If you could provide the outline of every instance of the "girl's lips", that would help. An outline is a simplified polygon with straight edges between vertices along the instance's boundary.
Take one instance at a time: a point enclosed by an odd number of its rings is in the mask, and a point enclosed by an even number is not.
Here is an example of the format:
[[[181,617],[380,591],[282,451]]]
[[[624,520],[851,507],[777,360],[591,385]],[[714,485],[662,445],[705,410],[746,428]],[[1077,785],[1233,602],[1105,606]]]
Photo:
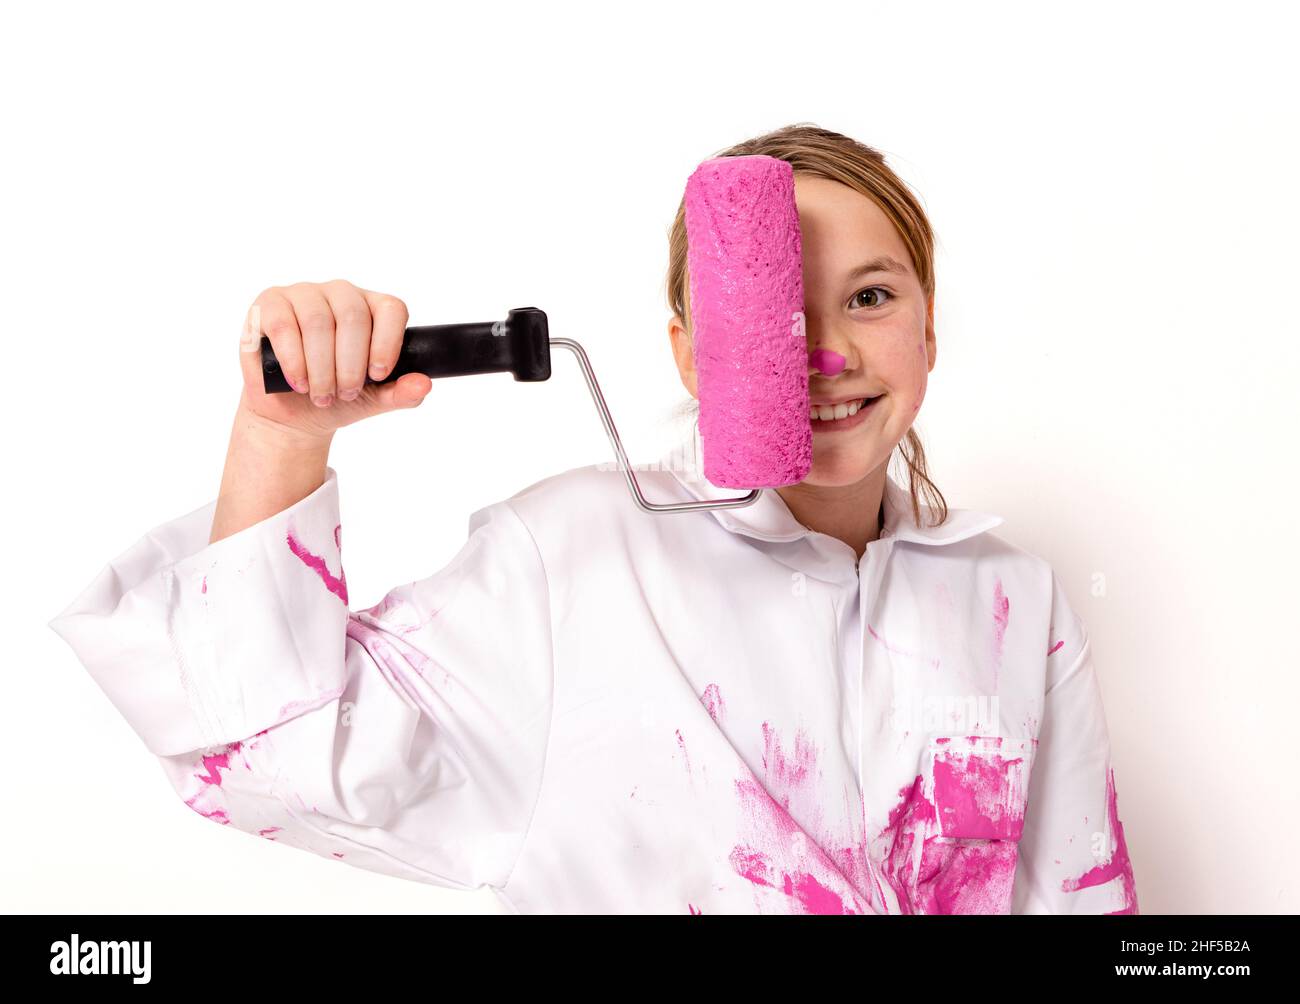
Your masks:
[[[875,408],[884,395],[880,395],[871,399],[853,415],[838,420],[822,420],[810,419],[813,432],[824,432],[845,431],[861,425],[874,412]]]

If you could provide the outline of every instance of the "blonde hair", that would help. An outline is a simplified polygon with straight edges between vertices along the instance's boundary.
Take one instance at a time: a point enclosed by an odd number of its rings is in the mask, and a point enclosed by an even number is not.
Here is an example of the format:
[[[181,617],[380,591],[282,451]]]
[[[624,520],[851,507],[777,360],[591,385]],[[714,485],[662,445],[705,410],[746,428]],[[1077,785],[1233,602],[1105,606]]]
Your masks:
[[[712,156],[766,155],[790,162],[793,170],[839,182],[873,200],[893,224],[909,252],[926,298],[933,297],[935,289],[933,231],[917,197],[886,163],[882,153],[844,135],[806,123],[796,123],[734,145]],[[907,466],[914,521],[920,525],[920,496],[924,494],[931,509],[938,513],[937,526],[947,520],[947,503],[929,475],[924,449],[916,429],[911,427],[896,449]],[[669,261],[666,283],[667,305],[689,330],[687,307],[687,242],[684,196],[669,233]]]

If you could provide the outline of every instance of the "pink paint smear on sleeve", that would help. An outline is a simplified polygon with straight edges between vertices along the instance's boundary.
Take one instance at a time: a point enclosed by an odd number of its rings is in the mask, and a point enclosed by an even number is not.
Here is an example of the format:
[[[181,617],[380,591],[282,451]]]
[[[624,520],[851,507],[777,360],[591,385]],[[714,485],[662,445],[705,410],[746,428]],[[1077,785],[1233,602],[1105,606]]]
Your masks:
[[[184,801],[185,805],[197,813],[223,825],[229,825],[230,820],[226,811],[221,808],[203,808],[198,804],[215,788],[220,788],[222,784],[221,770],[231,770],[230,755],[241,750],[242,746],[241,742],[232,742],[220,753],[203,755],[199,760],[204,772],[194,775],[201,783],[200,789],[192,796]],[[245,767],[249,766],[245,758]]]
[[[1108,834],[1115,846],[1108,861],[1091,869],[1075,879],[1066,879],[1062,884],[1062,890],[1068,892],[1101,885],[1119,878],[1125,905],[1110,914],[1139,914],[1134,877],[1122,826],[1117,813],[1117,800],[1113,769],[1108,768],[1106,793],[1108,820]]]
[[[330,571],[324,559],[312,553],[304,546],[290,529],[286,534],[286,541],[290,550],[306,565],[318,575],[329,591],[339,597],[346,606],[348,603],[348,595],[345,574],[340,566],[340,575],[336,578]],[[341,526],[336,526],[334,534],[337,547],[339,543]]]

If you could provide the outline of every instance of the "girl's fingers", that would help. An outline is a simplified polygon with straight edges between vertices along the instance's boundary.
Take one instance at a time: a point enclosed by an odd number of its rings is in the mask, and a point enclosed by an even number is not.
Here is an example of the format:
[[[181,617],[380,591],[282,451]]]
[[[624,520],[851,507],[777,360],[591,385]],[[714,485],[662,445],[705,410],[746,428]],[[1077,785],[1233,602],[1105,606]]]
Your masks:
[[[320,287],[332,313],[335,327],[335,369],[338,397],[340,401],[353,401],[361,392],[365,379],[371,341],[372,323],[371,312],[368,302],[357,287],[343,280],[335,280]]]
[[[431,388],[432,382],[425,374],[412,373],[383,384],[376,382],[390,376],[399,359],[408,320],[407,306],[397,297],[360,288],[342,279],[322,284],[308,283],[269,287],[259,295],[247,313],[241,340],[241,361],[246,393],[279,422],[292,421],[332,429],[381,411],[418,406]],[[260,349],[262,335],[269,339],[287,383],[322,409],[337,401],[360,401],[364,407],[349,406],[328,417],[311,418],[314,408],[302,413],[288,400],[269,401],[264,393]],[[377,384],[366,386],[368,376]]]
[[[367,301],[372,319],[372,327],[369,360],[369,377],[373,380],[381,380],[392,371],[399,356],[409,315],[405,303],[397,297],[368,290],[359,290]]]
[[[259,294],[249,312],[249,322],[260,322],[260,330],[257,334],[259,345],[261,334],[268,337],[282,372],[289,384],[300,393],[306,393],[308,388],[307,369],[301,335],[293,306],[282,290],[272,286]],[[254,357],[258,374],[257,389],[261,390],[261,363],[259,355]]]
[[[293,307],[298,327],[301,332],[311,398],[319,406],[329,406],[333,401],[337,386],[335,364],[335,325],[332,311],[318,284],[298,283],[283,290]]]

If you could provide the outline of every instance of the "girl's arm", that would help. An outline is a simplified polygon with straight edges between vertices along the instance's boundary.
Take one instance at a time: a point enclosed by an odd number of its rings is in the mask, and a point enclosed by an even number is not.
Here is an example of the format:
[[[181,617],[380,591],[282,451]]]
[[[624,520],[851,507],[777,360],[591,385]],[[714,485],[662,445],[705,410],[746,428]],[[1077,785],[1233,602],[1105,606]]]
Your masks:
[[[286,509],[316,491],[325,481],[331,439],[291,438],[285,430],[270,428],[255,414],[246,409],[242,401],[234,420],[210,537],[213,543]]]
[[[196,511],[156,527],[108,565],[49,626],[63,637],[160,763],[183,803],[208,820],[353,865],[453,887],[504,884],[524,839],[540,784],[552,694],[549,606],[545,572],[531,536],[507,502],[487,507],[471,516],[469,539],[448,566],[426,579],[393,589],[376,608],[352,612],[342,562],[337,476],[325,463],[335,429],[374,415],[419,404],[432,383],[422,373],[375,385],[397,362],[407,313],[401,300],[337,281],[268,288],[250,310],[239,347],[244,384],[218,498]],[[258,350],[263,334],[270,339],[285,376],[299,393],[265,394]]]
[[[504,885],[522,846],[540,788],[552,701],[549,595],[545,571],[530,534],[507,501],[474,512],[467,541],[448,565],[428,578],[392,589],[376,607],[352,612],[341,558],[337,476],[329,467],[322,485],[286,509],[209,545],[208,539],[218,501],[155,528],[110,563],[49,626],[63,637],[160,763],[179,800],[204,819],[354,866],[454,888]]]
[[[1015,881],[1012,913],[1093,914],[1138,912],[1135,881],[1122,823],[1102,696],[1092,657],[1091,645],[1085,626],[1070,605],[1060,579],[1053,573],[1052,637],[1048,641],[1048,674],[1037,748],[1030,775],[1028,797]]]

